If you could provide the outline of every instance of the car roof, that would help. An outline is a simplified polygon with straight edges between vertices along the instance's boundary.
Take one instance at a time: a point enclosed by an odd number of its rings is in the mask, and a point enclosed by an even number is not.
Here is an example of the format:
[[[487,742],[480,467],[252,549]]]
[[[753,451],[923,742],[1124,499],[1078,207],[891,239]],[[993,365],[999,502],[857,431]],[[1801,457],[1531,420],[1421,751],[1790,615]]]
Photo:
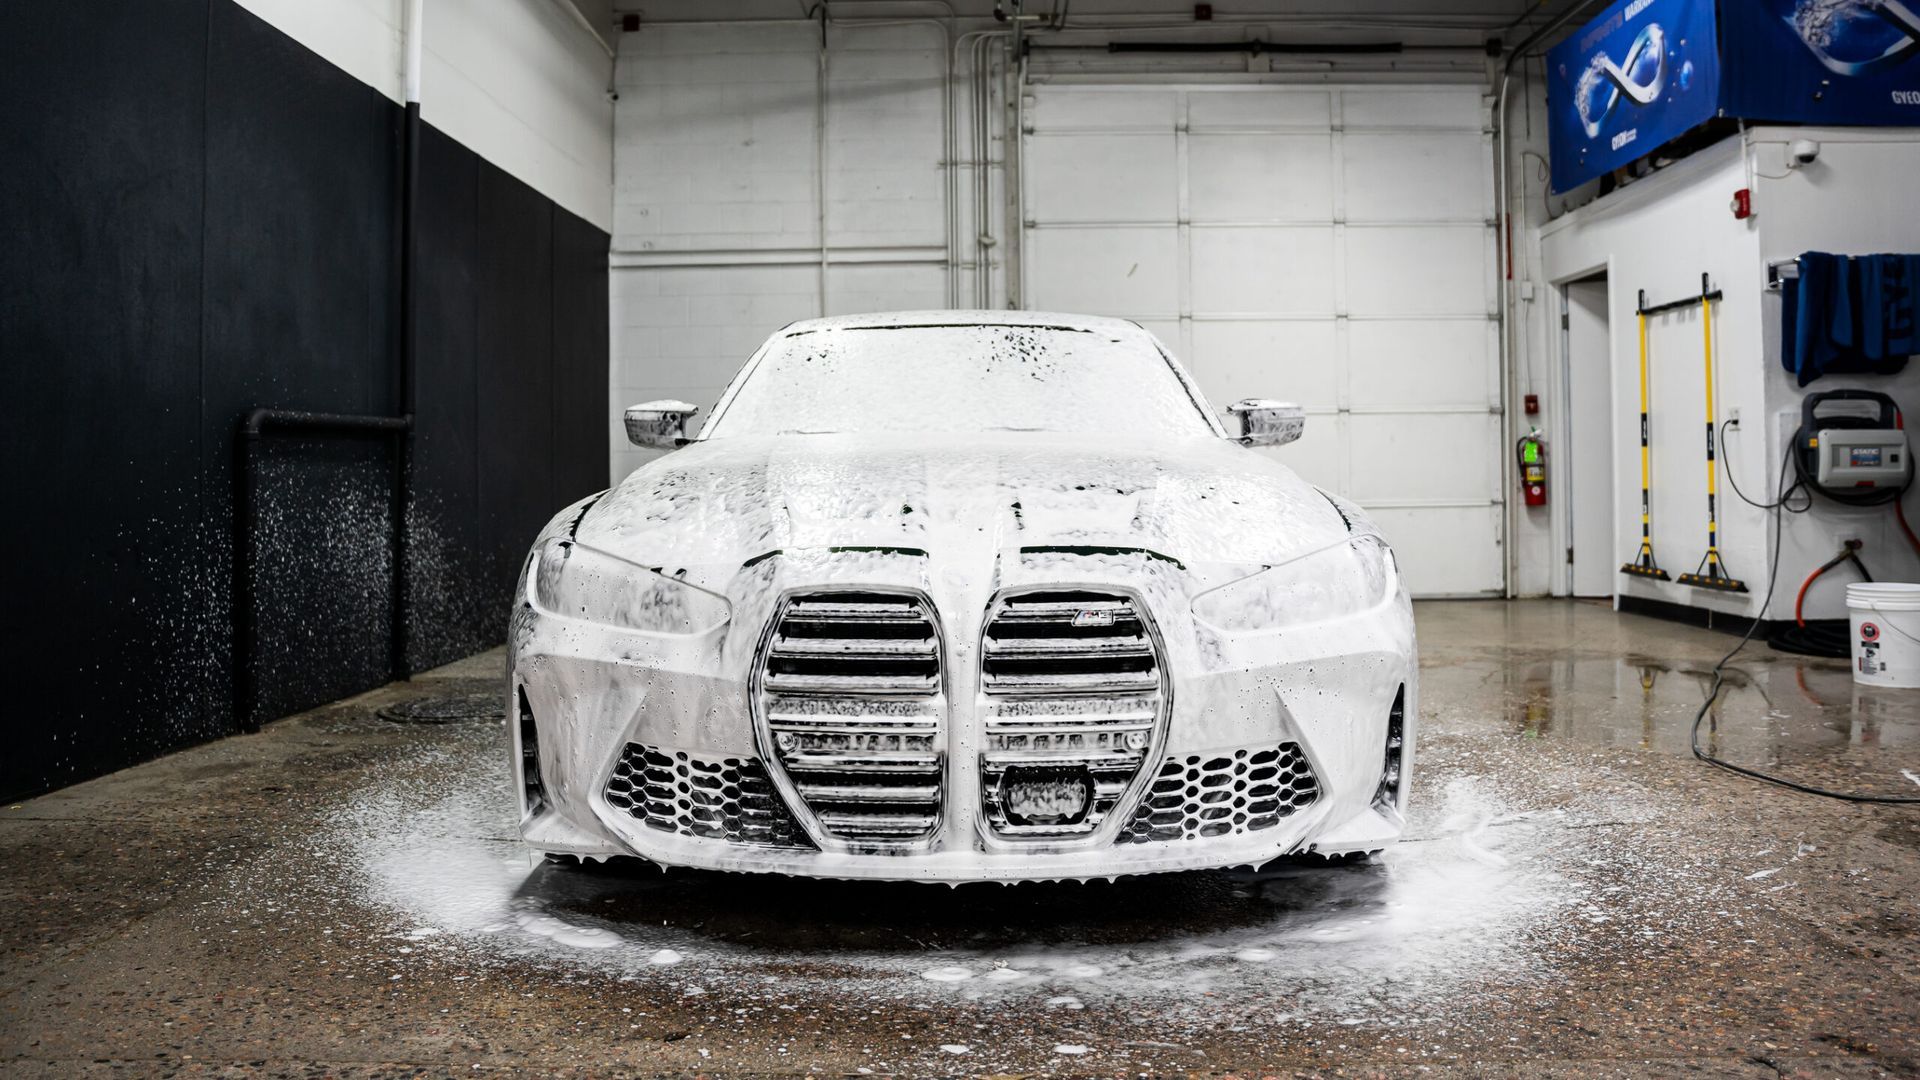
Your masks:
[[[1099,333],[1124,334],[1144,334],[1144,330],[1131,320],[1106,317],[1042,311],[977,309],[969,310],[938,309],[933,310],[885,312],[843,315],[798,321],[783,328],[777,336],[790,336],[830,330],[876,328],[993,326],[1022,326],[1051,327]]]

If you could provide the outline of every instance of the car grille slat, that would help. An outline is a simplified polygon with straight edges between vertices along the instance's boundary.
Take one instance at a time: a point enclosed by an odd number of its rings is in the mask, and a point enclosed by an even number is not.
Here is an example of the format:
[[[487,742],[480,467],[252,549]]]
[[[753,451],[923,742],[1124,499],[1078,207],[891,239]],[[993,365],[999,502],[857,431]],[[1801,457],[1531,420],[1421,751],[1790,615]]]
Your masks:
[[[812,715],[786,713],[773,716],[769,721],[778,727],[824,733],[861,734],[872,731],[872,725],[841,717],[827,717]],[[923,723],[913,722],[895,722],[886,729],[890,732],[905,735],[932,735],[938,732],[938,722],[930,719]]]
[[[837,638],[829,637],[782,637],[775,639],[772,655],[786,657],[802,657],[814,655],[838,655],[867,658],[936,658],[937,644],[931,639],[912,638],[866,637]]]
[[[918,785],[883,784],[871,785],[840,783],[811,783],[803,781],[796,785],[802,796],[810,802],[859,803],[874,803],[923,805],[937,798],[940,786],[934,782]]]
[[[984,746],[980,761],[981,803],[990,829],[1004,838],[1066,839],[1096,833],[1138,777],[1165,721],[1167,697],[1157,642],[1140,602],[1128,595],[1075,590],[1010,594],[997,598],[987,620],[982,649],[982,706]],[[1070,820],[1026,821],[1008,799],[1009,784],[1024,781],[1084,783],[1087,796],[1084,813]]]
[[[808,816],[823,835],[855,845],[892,845],[923,840],[938,826],[943,799],[941,644],[929,605],[917,595],[878,592],[842,592],[790,598],[780,609],[760,671],[760,706],[772,752],[799,804],[795,809]]]
[[[994,690],[1003,693],[1018,692],[1030,694],[1081,694],[1118,691],[1147,692],[1158,690],[1159,681],[1153,672],[1128,673],[1124,679],[1112,672],[1094,672],[1001,674],[991,682]]]
[[[808,753],[782,753],[782,759],[791,772],[888,773],[908,773],[931,772],[937,770],[937,755],[931,754],[862,755]]]
[[[835,835],[847,836],[856,835],[871,840],[911,840],[924,836],[937,824],[938,816],[936,812],[901,814],[876,813],[864,811],[829,810],[816,812],[821,825]]]
[[[1151,643],[1142,635],[1117,637],[1025,637],[1007,636],[987,641],[986,654],[997,658],[1018,659],[1039,659],[1062,656],[1094,658],[1108,656],[1153,657]]]
[[[770,664],[765,680],[767,689],[784,693],[849,696],[862,695],[897,695],[914,696],[928,693],[937,687],[937,672],[920,673],[875,671],[863,672],[844,671],[832,674],[817,674],[774,670]]]

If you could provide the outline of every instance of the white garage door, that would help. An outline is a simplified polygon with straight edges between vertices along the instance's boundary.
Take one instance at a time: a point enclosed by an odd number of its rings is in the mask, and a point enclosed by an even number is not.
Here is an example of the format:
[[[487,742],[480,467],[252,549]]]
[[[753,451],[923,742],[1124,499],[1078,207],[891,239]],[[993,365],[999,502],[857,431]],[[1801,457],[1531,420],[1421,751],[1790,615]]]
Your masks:
[[[1309,409],[1308,433],[1299,443],[1272,452],[1311,481],[1366,506],[1393,544],[1416,595],[1489,595],[1502,591],[1500,425],[1491,154],[1478,87],[1348,88],[1254,86],[1193,88],[1040,85],[1032,89],[1023,159],[1025,307],[1132,317],[1157,334],[1191,368],[1217,407],[1248,396],[1296,400]]]

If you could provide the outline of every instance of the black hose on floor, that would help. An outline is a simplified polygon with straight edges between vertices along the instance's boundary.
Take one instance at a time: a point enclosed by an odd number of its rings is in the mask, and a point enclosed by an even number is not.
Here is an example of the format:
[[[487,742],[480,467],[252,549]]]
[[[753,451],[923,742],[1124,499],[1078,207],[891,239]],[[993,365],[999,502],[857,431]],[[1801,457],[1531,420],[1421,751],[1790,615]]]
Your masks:
[[[1850,621],[1844,618],[1808,620],[1801,624],[1787,625],[1771,631],[1767,638],[1768,645],[1777,651],[1822,658],[1850,658]]]
[[[1712,680],[1705,698],[1693,720],[1690,733],[1690,749],[1698,760],[1728,772],[1791,790],[1848,802],[1903,805],[1920,804],[1920,797],[1859,794],[1822,788],[1728,762],[1707,752],[1701,745],[1700,732],[1724,685],[1725,668],[1750,642],[1762,618],[1754,618],[1735,646],[1718,661],[1711,672]],[[1774,517],[1774,532],[1766,592],[1758,613],[1763,616],[1771,604],[1777,580],[1784,513],[1782,507],[1799,482],[1788,483],[1787,461],[1782,461],[1781,488],[1774,502],[1767,505]],[[1788,455],[1792,454],[1793,446],[1789,442]]]

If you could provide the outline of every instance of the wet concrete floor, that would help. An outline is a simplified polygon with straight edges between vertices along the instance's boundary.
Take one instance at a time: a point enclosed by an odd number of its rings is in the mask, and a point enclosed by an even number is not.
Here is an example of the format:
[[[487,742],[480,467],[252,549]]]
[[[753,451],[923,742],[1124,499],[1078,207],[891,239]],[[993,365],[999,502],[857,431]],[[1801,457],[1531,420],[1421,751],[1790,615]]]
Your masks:
[[[1575,602],[1421,604],[1424,732],[1409,840],[1372,862],[1063,886],[967,887],[825,883],[615,867],[587,870],[534,862],[514,843],[500,721],[395,724],[378,711],[420,697],[492,691],[502,659],[496,654],[0,811],[0,1071],[8,1075],[580,1075],[693,1073],[1486,1076],[1920,1076],[1919,808],[1848,805],[1769,788],[1701,766],[1687,755],[1687,730],[1713,663],[1734,639]],[[1757,645],[1735,664],[1712,739],[1724,757],[1832,786],[1920,795],[1920,692],[1857,692],[1844,662],[1789,658]]]

